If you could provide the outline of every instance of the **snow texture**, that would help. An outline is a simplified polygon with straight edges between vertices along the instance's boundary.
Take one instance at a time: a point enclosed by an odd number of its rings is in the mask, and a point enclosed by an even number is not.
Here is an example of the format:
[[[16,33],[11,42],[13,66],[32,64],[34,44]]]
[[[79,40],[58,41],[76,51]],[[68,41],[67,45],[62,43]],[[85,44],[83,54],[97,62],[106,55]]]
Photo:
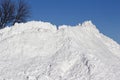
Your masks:
[[[76,26],[66,26],[68,25],[59,26],[59,29],[56,29],[56,26],[51,24],[47,22],[35,21],[29,21],[31,22],[16,24],[12,27],[8,27],[0,30],[0,80],[120,80],[120,45],[111,39],[99,32],[99,30],[93,25],[91,21],[87,21],[83,23]]]

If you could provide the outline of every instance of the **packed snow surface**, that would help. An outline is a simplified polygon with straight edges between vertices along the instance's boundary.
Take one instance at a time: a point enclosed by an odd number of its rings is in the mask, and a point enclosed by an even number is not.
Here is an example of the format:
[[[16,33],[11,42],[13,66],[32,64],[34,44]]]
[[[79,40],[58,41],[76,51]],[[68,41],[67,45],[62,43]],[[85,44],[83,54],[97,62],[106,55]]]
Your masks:
[[[68,25],[59,26],[59,29],[56,29],[56,26],[51,24],[47,22],[36,21],[32,21],[26,23],[16,24],[12,27],[8,27],[0,30],[0,80],[120,80],[120,45],[118,44],[114,41],[101,33],[99,31],[91,22],[92,21],[87,21],[83,23],[76,26],[66,26]]]

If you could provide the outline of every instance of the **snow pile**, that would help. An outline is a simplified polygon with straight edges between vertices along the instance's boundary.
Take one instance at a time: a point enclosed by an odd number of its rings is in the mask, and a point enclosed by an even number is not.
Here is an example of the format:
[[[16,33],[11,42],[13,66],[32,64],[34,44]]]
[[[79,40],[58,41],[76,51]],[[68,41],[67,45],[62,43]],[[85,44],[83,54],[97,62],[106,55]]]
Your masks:
[[[10,28],[9,27],[4,29],[0,30],[0,80],[120,80],[120,45],[116,43],[116,42],[100,33],[98,29],[96,29],[95,25],[92,24],[91,21],[87,21],[82,24],[77,25],[72,27],[67,25],[59,26],[59,29],[57,30],[55,25],[49,24],[51,23],[43,22],[32,21],[24,24],[14,24],[16,25]]]

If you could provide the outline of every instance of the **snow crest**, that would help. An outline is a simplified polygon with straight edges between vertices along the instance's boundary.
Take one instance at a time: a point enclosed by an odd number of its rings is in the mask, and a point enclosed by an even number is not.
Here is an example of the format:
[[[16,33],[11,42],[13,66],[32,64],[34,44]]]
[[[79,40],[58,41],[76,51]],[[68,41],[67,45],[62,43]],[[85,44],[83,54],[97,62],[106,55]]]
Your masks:
[[[108,37],[99,32],[95,25],[93,25],[91,21],[87,21],[81,24],[74,26],[66,26],[68,25],[59,26],[59,29],[56,28],[56,26],[51,24],[52,23],[37,21],[29,21],[31,22],[17,24],[17,22],[13,27],[9,27],[0,30],[0,80],[120,80],[120,45]]]

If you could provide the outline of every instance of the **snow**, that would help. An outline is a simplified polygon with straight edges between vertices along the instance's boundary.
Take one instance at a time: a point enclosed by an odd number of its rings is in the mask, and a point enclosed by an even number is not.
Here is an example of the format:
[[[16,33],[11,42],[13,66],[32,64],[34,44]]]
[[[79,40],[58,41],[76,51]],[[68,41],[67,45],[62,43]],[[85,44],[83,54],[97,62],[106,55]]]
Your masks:
[[[0,80],[120,80],[120,45],[108,37],[101,33],[99,31],[94,24],[93,25],[91,21],[85,21],[84,23],[74,26],[62,25],[64,26],[59,26],[59,29],[55,28],[57,27],[48,22],[36,21],[29,21],[31,22],[24,23],[20,23],[20,24],[16,23],[14,26],[5,28],[0,30]]]

